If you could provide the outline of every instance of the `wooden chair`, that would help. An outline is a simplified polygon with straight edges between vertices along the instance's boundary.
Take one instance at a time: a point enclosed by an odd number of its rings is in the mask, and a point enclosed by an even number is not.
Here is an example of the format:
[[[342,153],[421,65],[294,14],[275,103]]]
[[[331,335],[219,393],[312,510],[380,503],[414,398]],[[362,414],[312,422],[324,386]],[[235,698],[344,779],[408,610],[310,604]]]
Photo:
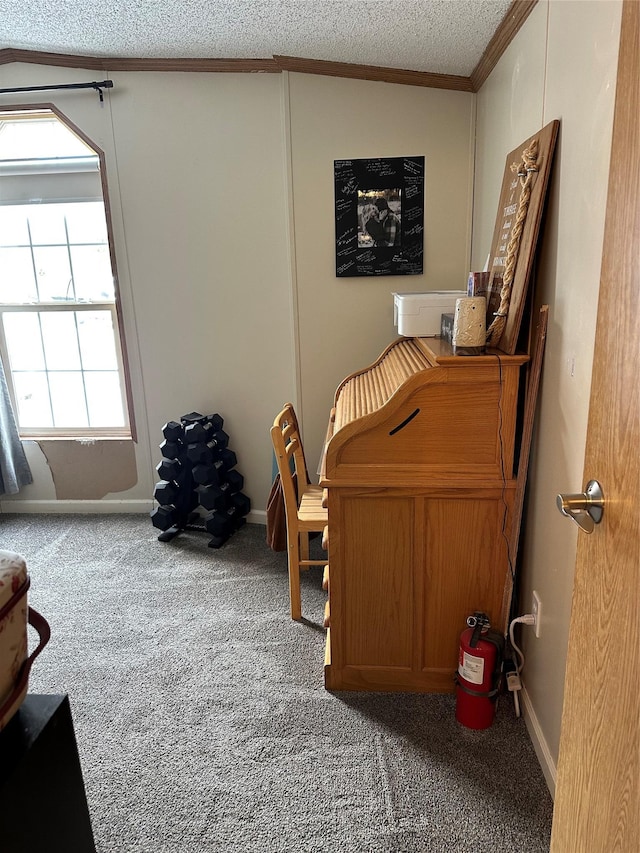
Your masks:
[[[312,565],[325,565],[327,560],[309,560],[309,533],[324,532],[328,522],[327,509],[322,506],[322,488],[309,482],[305,458],[296,415],[291,403],[287,403],[275,419],[271,431],[271,435],[281,481],[284,499],[287,534],[289,584],[291,616],[295,621],[301,618],[300,572]]]

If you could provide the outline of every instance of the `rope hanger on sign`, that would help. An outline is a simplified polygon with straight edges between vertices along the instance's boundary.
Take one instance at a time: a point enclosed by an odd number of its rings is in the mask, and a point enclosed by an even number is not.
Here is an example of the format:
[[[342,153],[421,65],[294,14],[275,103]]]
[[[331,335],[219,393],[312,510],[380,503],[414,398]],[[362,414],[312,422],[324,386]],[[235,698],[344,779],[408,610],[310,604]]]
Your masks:
[[[492,322],[487,331],[487,345],[496,347],[505,329],[521,238],[528,210],[534,176],[538,171],[537,159],[538,155],[538,140],[534,139],[528,148],[522,152],[522,159],[519,164],[515,163],[511,166],[511,170],[519,176],[522,187],[515,220],[507,247],[507,252],[502,286],[500,296],[500,304]]]

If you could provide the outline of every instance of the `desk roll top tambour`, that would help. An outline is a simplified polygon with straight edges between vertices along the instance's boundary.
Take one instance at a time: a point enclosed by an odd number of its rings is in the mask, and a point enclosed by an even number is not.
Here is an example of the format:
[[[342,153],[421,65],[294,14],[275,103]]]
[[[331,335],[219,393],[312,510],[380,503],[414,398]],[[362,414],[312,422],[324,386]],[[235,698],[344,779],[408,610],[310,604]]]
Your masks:
[[[336,392],[321,469],[321,484],[327,489],[329,568],[329,622],[325,660],[325,686],[330,690],[361,690],[453,692],[459,637],[468,616],[476,610],[485,611],[496,628],[507,620],[511,586],[508,545],[515,487],[514,464],[520,371],[527,355],[506,355],[496,350],[477,356],[454,355],[449,344],[438,338],[404,338],[390,344],[374,364],[345,378]]]

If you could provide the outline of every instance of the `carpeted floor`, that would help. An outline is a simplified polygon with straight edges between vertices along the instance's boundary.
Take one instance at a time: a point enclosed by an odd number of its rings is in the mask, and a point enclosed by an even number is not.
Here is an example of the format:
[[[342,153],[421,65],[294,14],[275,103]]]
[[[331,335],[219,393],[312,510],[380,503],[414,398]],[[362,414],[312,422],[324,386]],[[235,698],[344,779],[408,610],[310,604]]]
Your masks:
[[[327,693],[323,687],[324,632],[321,626],[325,598],[317,569],[303,576],[303,624],[289,619],[285,554],[274,554],[264,545],[265,528],[249,524],[218,550],[207,548],[207,534],[185,532],[170,543],[159,543],[147,516],[1,516],[0,546],[25,555],[32,579],[30,603],[50,621],[53,637],[34,666],[29,690],[35,693],[69,693],[98,853],[338,853],[463,853],[475,851],[543,853],[549,849],[552,802],[522,720],[515,717],[510,701],[501,700],[494,726],[483,732],[470,731],[454,721],[454,696]]]

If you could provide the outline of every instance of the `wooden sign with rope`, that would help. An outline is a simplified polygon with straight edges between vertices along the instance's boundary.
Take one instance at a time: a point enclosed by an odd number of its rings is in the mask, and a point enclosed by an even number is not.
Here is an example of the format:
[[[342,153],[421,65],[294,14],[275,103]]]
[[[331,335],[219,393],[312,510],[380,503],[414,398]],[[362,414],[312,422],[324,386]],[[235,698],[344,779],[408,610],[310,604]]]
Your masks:
[[[534,260],[559,125],[559,121],[553,121],[525,141],[507,156],[490,256],[491,265],[487,296],[487,344],[509,354],[515,353]]]

